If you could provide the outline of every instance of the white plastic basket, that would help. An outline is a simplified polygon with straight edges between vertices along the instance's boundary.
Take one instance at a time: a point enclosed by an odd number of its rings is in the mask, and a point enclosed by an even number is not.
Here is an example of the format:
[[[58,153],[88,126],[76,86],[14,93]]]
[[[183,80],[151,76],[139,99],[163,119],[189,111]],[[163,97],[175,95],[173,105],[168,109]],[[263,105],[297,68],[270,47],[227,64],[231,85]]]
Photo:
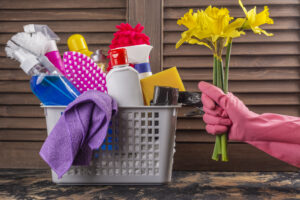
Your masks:
[[[94,151],[93,158],[89,166],[72,166],[68,172],[59,180],[54,170],[52,172],[52,181],[59,184],[161,184],[171,181],[173,158],[175,151],[175,136],[177,109],[180,106],[142,106],[140,107],[120,107],[117,115],[111,121],[107,136],[99,150]],[[51,132],[64,110],[65,106],[43,106],[45,111],[48,135]]]

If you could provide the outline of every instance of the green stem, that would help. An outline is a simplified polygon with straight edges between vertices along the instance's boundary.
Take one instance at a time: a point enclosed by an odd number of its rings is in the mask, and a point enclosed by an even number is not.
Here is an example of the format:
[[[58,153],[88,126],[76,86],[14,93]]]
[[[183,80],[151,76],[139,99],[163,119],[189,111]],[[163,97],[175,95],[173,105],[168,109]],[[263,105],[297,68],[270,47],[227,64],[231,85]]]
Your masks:
[[[221,135],[221,145],[222,157],[222,161],[226,162],[228,161],[227,146],[227,133],[225,133]]]
[[[219,155],[222,155],[222,161],[228,161],[227,150],[227,133],[222,133],[224,134],[217,135],[216,138],[213,154],[212,159],[218,161],[219,159]],[[214,84],[215,85],[223,90],[226,84],[226,80],[225,80],[222,62],[222,59],[220,58],[214,57],[214,68],[213,72]]]
[[[230,38],[228,44],[226,51],[225,66],[224,81],[224,85],[223,89],[224,93],[228,93],[228,86],[229,68],[230,58],[232,46],[232,38]],[[221,135],[221,139],[222,157],[222,161],[228,161],[227,146],[227,133],[225,133]]]
[[[228,161],[227,148],[227,133],[224,133],[220,135],[219,134],[221,146],[222,161]],[[222,63],[222,59],[219,60],[218,68],[219,66],[220,76],[222,80],[221,82],[222,84],[222,88],[224,92],[225,89],[226,81],[224,77],[223,67]],[[227,80],[228,82],[228,79]],[[228,83],[227,84],[228,86]]]
[[[217,87],[220,87],[218,88],[223,89],[222,86],[223,86],[222,81],[222,74],[221,63],[218,57],[217,59]]]
[[[218,63],[217,58],[218,57],[214,56],[213,65],[213,85],[217,85],[217,81],[216,83],[217,79],[217,61]]]
[[[232,38],[230,38],[229,41],[226,51],[225,69],[224,80],[224,92],[227,93],[228,93],[228,84],[229,68],[230,58],[232,46]]]
[[[216,135],[216,139],[213,152],[212,159],[216,161],[220,160],[219,159],[219,155],[218,157],[220,150],[221,152],[221,141],[219,137],[217,136]],[[214,56],[213,65],[213,83],[216,87],[217,86],[218,74],[218,60],[216,56]]]
[[[218,67],[219,79],[219,83],[218,87],[222,89],[223,91],[224,89],[224,75],[223,66],[222,59],[218,59]]]
[[[217,78],[217,86],[221,89],[223,90],[224,82],[224,78],[223,74],[224,75],[223,71],[222,60],[221,58],[217,58],[217,70],[218,68],[217,73],[218,71]],[[218,154],[222,156],[223,158],[223,149],[222,142],[222,138],[221,136],[223,135],[218,135],[217,134],[216,139],[218,141],[217,145],[218,143]]]

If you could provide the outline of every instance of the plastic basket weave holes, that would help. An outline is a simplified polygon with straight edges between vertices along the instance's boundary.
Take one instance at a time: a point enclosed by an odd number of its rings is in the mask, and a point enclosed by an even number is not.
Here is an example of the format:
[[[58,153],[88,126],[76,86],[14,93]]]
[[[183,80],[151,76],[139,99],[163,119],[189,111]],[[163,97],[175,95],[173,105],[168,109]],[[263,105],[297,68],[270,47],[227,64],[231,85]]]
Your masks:
[[[99,150],[94,152],[94,173],[99,176],[103,175],[106,176],[159,176],[159,165],[160,151],[159,147],[160,127],[160,120],[159,112],[141,111],[127,112],[122,112],[110,123],[106,139]],[[71,169],[68,173],[70,175],[84,174],[88,175],[92,174],[92,171],[87,169],[75,167]]]

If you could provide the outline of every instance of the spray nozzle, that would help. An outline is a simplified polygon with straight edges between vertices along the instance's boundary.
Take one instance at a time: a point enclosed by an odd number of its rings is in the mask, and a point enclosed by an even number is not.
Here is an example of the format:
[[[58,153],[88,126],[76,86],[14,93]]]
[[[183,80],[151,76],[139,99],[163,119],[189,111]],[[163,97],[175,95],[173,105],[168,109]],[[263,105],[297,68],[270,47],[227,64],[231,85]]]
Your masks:
[[[44,34],[49,40],[54,40],[59,41],[60,39],[57,34],[55,34],[47,25],[31,24],[27,24],[29,25],[24,25],[23,28],[24,28],[24,32],[31,33],[40,32]]]
[[[120,48],[125,48],[127,51],[128,58],[128,62],[132,64],[149,63],[149,55],[153,47],[149,45],[143,44],[142,45],[138,45],[122,47]]]

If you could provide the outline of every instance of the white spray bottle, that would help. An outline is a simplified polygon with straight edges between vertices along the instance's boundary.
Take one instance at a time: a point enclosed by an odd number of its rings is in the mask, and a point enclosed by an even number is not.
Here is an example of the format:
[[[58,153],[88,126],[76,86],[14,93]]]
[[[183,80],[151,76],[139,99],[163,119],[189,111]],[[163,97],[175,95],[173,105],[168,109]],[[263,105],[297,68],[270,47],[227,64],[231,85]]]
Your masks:
[[[134,64],[134,68],[139,72],[139,78],[142,79],[152,75],[152,73],[149,61],[149,55],[153,47],[149,45],[143,44],[142,45],[138,45],[122,47],[123,48],[127,49],[128,61],[130,64]]]
[[[122,48],[120,49],[112,49],[110,52],[110,59],[113,69],[109,71],[106,77],[106,83],[108,94],[114,98],[117,102],[119,106],[143,106],[144,104],[142,92],[138,72],[133,68],[128,65],[128,60],[127,56],[126,49]]]
[[[29,33],[37,33],[39,32],[43,34],[48,40],[46,46],[45,52],[45,56],[52,62],[57,69],[64,74],[64,66],[59,52],[57,47],[56,42],[60,40],[60,38],[46,25],[33,24],[23,25],[24,31],[24,32]]]

